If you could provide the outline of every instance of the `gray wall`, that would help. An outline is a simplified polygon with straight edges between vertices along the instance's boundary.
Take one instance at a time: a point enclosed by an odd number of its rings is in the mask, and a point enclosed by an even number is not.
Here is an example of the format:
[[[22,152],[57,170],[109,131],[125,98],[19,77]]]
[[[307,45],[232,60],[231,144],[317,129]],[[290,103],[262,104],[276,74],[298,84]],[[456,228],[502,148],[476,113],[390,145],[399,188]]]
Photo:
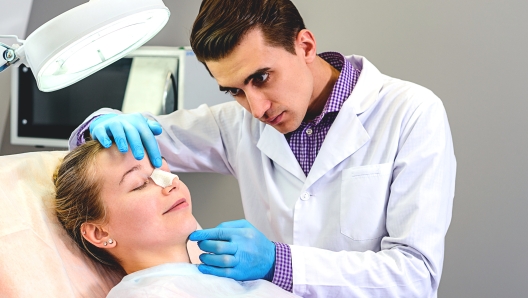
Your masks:
[[[528,190],[528,160],[526,156],[528,119],[525,114],[528,109],[528,91],[526,87],[528,60],[528,25],[526,21],[528,1],[487,1],[477,0],[455,1],[350,1],[328,0],[323,4],[319,1],[295,1],[306,19],[307,26],[313,29],[321,51],[332,50],[365,55],[384,73],[421,84],[433,90],[444,102],[451,125],[458,164],[456,192],[452,223],[447,238],[444,273],[440,288],[440,297],[526,297],[528,257],[521,252],[528,246],[528,238],[523,235],[528,225],[526,194]]]
[[[528,226],[527,210],[528,174],[527,148],[528,144],[528,119],[525,114],[528,110],[528,91],[526,87],[528,60],[528,2],[524,0],[496,1],[469,0],[463,1],[352,1],[348,0],[306,1],[296,0],[297,5],[318,40],[320,51],[331,50],[364,55],[384,73],[421,84],[431,89],[443,100],[450,121],[458,164],[456,192],[452,223],[447,238],[444,272],[439,297],[528,297],[526,286],[528,257],[521,252],[528,244],[528,238],[523,235]]]
[[[498,1],[469,0],[463,1],[406,1],[294,0],[305,19],[307,26],[315,33],[320,51],[335,50],[343,53],[364,55],[384,73],[421,84],[431,89],[443,100],[450,120],[458,163],[456,194],[452,222],[447,238],[444,272],[439,297],[522,297],[528,295],[525,285],[527,277],[528,258],[521,251],[528,246],[528,238],[522,234],[528,226],[528,219],[524,214],[528,208],[528,201],[524,198],[528,188],[528,161],[526,156],[528,117],[523,117],[528,108],[528,92],[525,86],[528,48],[528,2],[524,0]],[[198,220],[205,226],[212,226],[223,220],[238,218],[241,214],[236,183],[232,178],[210,174],[189,174],[183,178],[190,186]],[[172,12],[170,24],[149,44],[156,45],[187,45],[189,32],[200,1],[165,0]],[[28,30],[32,30],[49,18],[85,1],[73,0],[36,0]],[[31,148],[14,148],[6,145],[5,135],[1,154],[22,152]],[[226,204],[220,204],[219,196],[231,200]]]

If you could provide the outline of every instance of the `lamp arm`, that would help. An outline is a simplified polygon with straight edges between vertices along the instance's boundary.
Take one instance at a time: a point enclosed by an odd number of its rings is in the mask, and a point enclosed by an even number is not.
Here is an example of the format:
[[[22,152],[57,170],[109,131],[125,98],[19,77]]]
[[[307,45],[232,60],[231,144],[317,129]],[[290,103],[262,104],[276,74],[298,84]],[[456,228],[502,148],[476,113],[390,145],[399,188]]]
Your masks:
[[[22,44],[26,41],[25,40],[19,39],[17,35],[0,35],[0,38],[11,38],[16,39],[18,43]]]

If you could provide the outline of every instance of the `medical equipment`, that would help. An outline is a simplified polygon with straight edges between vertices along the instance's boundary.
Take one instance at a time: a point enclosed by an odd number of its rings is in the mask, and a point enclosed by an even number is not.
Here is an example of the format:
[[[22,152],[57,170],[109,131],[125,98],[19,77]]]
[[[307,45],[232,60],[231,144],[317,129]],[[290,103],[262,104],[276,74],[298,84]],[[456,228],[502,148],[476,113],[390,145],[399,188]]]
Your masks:
[[[154,115],[166,114],[178,109],[191,109],[203,104],[213,105],[232,100],[230,96],[218,91],[218,85],[198,60],[190,48],[184,47],[166,47],[144,46],[130,53],[123,58],[79,82],[60,90],[49,93],[40,91],[35,79],[27,67],[23,66],[12,72],[11,99],[11,143],[15,145],[28,145],[66,148],[70,134],[86,117],[99,108],[106,107],[122,110],[127,113],[148,111]]]
[[[30,67],[36,79],[37,85],[40,90],[46,92],[57,90],[63,88],[79,81],[116,61],[148,41],[164,27],[168,20],[170,13],[161,0],[91,0],[64,13],[47,22],[28,36],[26,40],[21,40],[15,37],[18,43],[11,46],[0,43],[4,50],[1,55],[6,62],[0,66],[1,71],[12,65],[24,64]]]
[[[174,179],[179,179],[178,175],[173,174],[170,172],[164,171],[157,168],[156,167],[150,177],[156,184],[164,188],[171,185],[172,184]]]

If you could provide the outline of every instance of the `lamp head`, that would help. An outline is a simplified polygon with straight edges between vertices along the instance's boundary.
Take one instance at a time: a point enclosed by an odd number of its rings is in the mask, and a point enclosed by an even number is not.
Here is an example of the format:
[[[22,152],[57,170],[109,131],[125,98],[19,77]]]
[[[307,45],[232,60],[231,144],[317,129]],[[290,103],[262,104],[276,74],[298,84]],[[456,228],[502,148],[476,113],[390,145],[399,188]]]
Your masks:
[[[136,49],[145,43],[158,33],[167,23],[170,13],[168,9],[161,0],[91,0],[64,13],[49,21],[30,34],[20,47],[14,50],[16,57],[23,63],[30,67],[36,79],[38,88],[42,91],[48,92],[66,87],[90,75],[121,58],[131,51]]]

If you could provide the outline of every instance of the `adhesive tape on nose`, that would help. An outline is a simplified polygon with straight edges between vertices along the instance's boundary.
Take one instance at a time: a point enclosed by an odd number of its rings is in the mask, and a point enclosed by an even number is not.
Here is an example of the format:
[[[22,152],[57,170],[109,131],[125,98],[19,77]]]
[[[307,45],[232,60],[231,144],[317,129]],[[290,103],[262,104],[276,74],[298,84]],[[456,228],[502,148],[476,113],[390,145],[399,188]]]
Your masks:
[[[164,188],[171,185],[174,178],[178,179],[180,178],[176,175],[156,168],[150,177],[156,184]]]

